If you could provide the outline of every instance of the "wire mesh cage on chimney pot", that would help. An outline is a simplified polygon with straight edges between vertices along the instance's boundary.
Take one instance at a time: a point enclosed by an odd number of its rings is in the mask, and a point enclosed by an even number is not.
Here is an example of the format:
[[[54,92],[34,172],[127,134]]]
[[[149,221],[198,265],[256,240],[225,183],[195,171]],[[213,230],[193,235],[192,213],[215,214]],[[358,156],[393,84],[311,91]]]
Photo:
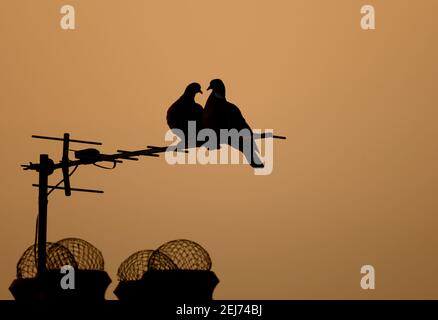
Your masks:
[[[46,267],[47,271],[42,275],[38,275],[37,271],[38,259],[38,248],[34,245],[30,246],[22,255],[17,264],[17,277],[10,286],[10,290],[16,300],[61,300],[65,299],[88,300],[104,300],[106,290],[112,281],[104,270],[104,260],[101,252],[91,244],[85,240],[74,238],[67,238],[54,243],[46,243]],[[61,268],[68,265],[74,268],[74,290],[70,289],[63,289],[61,286],[61,280],[66,274],[61,273]]]
[[[139,251],[129,256],[126,260],[122,262],[118,270],[119,284],[114,292],[120,300],[186,300],[207,301],[213,299],[213,292],[219,281],[215,273],[211,271],[212,264],[211,259],[207,251],[201,246],[195,242],[188,240],[176,240],[165,243],[156,250],[145,250]]]

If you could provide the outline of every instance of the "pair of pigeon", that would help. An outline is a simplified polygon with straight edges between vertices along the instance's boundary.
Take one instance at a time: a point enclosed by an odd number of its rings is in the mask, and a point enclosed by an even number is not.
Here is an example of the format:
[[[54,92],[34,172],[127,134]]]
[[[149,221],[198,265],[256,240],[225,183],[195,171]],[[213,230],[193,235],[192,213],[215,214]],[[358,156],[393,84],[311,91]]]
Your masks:
[[[184,133],[185,145],[188,146],[188,122],[192,121],[196,123],[197,132],[202,129],[211,129],[216,133],[218,138],[221,129],[226,129],[228,130],[235,129],[239,131],[246,129],[250,132],[252,138],[252,131],[238,107],[226,100],[226,93],[225,86],[222,80],[218,79],[213,79],[207,89],[212,91],[208,99],[204,108],[195,101],[195,95],[202,92],[200,83],[192,83],[188,85],[183,94],[178,100],[171,105],[167,112],[167,123],[170,129],[178,129]],[[255,144],[252,140],[250,152],[244,152],[244,147],[243,139],[240,137],[238,148],[245,156],[252,167],[257,168],[263,168],[264,166],[253,147]],[[229,145],[235,146],[228,141]],[[201,146],[197,143],[196,146]]]

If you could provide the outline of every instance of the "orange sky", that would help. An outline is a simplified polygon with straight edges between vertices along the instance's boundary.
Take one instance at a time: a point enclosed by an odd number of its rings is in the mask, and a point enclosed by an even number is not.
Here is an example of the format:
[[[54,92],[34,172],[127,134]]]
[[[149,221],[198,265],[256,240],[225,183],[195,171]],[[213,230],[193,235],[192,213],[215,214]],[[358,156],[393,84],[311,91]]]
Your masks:
[[[438,298],[437,257],[438,230],[437,169],[437,64],[438,2],[430,0],[364,1],[350,0],[284,1],[227,0],[219,2],[195,0],[173,1],[69,1],[76,9],[76,31],[61,31],[59,10],[65,1],[4,1],[0,2],[0,86],[2,164],[0,246],[0,299],[12,298],[7,289],[15,276],[15,265],[23,251],[33,242],[37,205],[36,174],[22,171],[19,164],[37,160],[40,153],[47,153],[59,161],[61,144],[30,139],[31,134],[59,136],[69,131],[73,138],[104,141],[103,152],[115,152],[116,148],[139,149],[149,144],[164,144],[166,108],[178,98],[189,82],[199,81],[205,90],[210,80],[219,77],[226,83],[228,99],[239,106],[253,128],[272,128],[289,139],[274,142],[274,172],[268,176],[255,176],[248,166],[169,166],[163,157],[125,164],[110,172],[93,167],[81,167],[72,179],[72,186],[106,190],[103,195],[76,194],[67,199],[59,191],[50,198],[48,239],[53,241],[72,236],[86,239],[102,251],[113,283],[106,296],[112,299],[118,265],[135,250],[154,248],[170,239],[187,238],[202,244],[212,255],[213,269],[221,281],[215,292],[215,299]],[[377,11],[377,31],[366,32],[360,29],[360,6],[374,3]],[[376,291],[360,290],[360,266],[371,263],[376,269]],[[197,99],[204,106],[207,93]],[[58,173],[50,181],[58,182]]]

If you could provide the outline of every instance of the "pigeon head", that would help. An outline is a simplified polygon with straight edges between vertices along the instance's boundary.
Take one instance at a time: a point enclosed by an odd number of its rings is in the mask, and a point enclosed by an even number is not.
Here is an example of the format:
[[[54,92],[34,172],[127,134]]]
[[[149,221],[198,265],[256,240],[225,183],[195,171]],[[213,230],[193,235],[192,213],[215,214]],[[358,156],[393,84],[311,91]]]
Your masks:
[[[202,95],[201,85],[198,83],[192,83],[188,85],[185,90],[184,95],[189,97],[194,98],[197,93],[201,93]]]
[[[211,81],[209,86],[207,90],[212,90],[212,93],[216,94],[225,99],[225,86],[222,80],[219,79],[215,79]]]

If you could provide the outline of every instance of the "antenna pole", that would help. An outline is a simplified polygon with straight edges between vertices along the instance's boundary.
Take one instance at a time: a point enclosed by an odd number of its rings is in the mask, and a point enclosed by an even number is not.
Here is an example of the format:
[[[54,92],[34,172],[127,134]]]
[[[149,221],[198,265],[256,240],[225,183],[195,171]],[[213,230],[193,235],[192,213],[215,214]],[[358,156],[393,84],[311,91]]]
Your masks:
[[[44,274],[46,270],[46,252],[47,230],[47,219],[48,197],[48,177],[50,173],[50,162],[49,158],[47,154],[41,154],[40,157],[39,180],[39,192],[38,231],[38,260],[37,267],[38,275]]]
[[[65,196],[71,196],[71,190],[69,174],[69,160],[68,156],[69,150],[69,144],[70,136],[68,133],[64,133],[63,148],[63,154],[61,164],[62,162],[62,169],[64,184]]]

